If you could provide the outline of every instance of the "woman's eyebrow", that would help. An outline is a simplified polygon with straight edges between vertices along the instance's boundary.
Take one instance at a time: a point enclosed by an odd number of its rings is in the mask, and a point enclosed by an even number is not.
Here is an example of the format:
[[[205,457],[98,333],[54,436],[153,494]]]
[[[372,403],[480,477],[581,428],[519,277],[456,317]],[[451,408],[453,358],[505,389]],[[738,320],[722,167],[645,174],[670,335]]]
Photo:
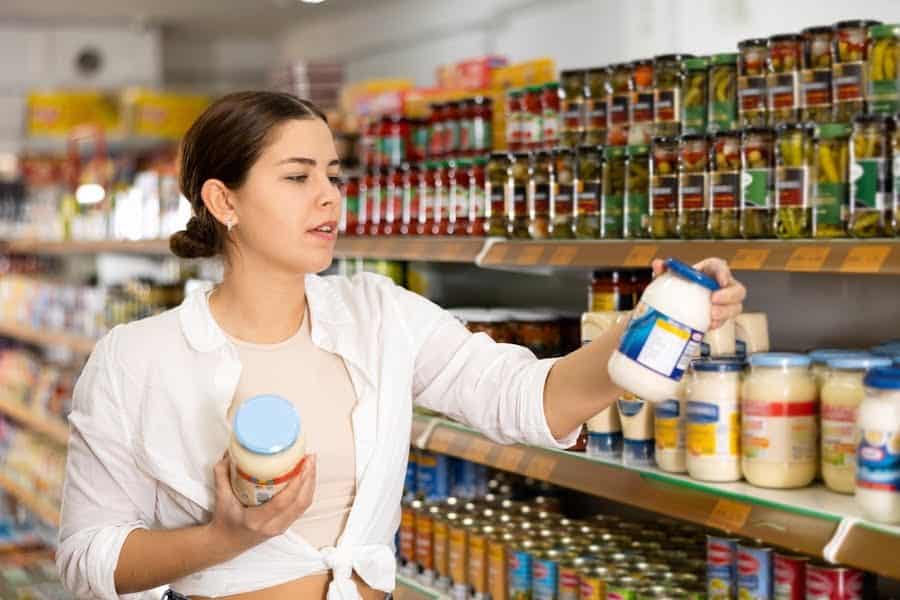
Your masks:
[[[317,166],[317,161],[313,159],[305,157],[290,157],[279,161],[278,165],[295,163],[300,164],[311,166]],[[334,166],[339,166],[340,164],[339,159],[332,159],[328,164],[329,167]]]

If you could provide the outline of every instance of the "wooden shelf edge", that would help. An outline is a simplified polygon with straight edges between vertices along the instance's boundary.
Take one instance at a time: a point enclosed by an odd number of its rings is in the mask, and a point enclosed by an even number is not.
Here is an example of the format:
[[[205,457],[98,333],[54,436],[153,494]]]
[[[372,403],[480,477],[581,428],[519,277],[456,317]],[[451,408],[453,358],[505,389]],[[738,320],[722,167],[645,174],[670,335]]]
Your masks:
[[[90,354],[96,344],[96,340],[63,332],[46,332],[34,329],[28,326],[6,321],[0,323],[0,335],[14,338],[26,342],[43,346],[63,346],[78,354]]]
[[[339,239],[335,248],[335,256],[339,258],[363,258],[393,260],[465,263],[474,263],[485,244],[484,238],[424,237],[347,237]]]
[[[67,445],[69,436],[69,428],[64,422],[49,416],[36,414],[27,408],[12,402],[0,399],[0,412],[32,431],[46,436],[53,441],[63,446]]]
[[[7,241],[2,244],[3,251],[11,253],[55,255],[62,254],[91,254],[110,253],[151,255],[166,256],[171,255],[168,239],[158,239],[156,240],[141,240],[137,241],[119,240],[84,241],[57,241],[19,240]]]
[[[4,473],[0,472],[0,487],[15,498],[23,505],[46,523],[54,527],[58,527],[60,522],[60,515],[58,509],[48,505],[46,501],[40,498],[37,493],[20,484],[8,476]]]
[[[395,600],[449,600],[449,596],[430,588],[410,577],[402,574],[398,572],[396,579],[396,588],[394,592],[394,596]]]

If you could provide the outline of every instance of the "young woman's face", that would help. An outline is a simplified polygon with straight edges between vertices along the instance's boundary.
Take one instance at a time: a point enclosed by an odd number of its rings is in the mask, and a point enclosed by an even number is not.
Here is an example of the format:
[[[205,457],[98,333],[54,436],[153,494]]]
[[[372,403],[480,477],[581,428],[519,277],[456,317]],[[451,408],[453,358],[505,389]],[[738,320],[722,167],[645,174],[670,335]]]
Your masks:
[[[237,225],[232,233],[237,242],[240,260],[261,260],[278,269],[299,275],[319,272],[331,265],[341,207],[340,180],[340,166],[331,131],[325,123],[318,119],[288,121],[273,131],[269,143],[249,172],[244,184],[236,193],[235,213]]]

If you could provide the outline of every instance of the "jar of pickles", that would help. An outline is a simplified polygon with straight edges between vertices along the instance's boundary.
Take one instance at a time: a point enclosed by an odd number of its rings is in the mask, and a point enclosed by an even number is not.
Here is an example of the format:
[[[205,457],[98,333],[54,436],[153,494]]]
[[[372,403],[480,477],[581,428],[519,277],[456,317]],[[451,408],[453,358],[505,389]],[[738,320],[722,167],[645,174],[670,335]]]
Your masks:
[[[762,38],[743,40],[738,45],[739,52],[738,69],[738,87],[740,123],[742,127],[759,127],[767,125],[767,63],[769,51],[767,39]]]
[[[832,118],[832,51],[834,36],[834,29],[830,26],[809,27],[802,31],[803,45],[802,57],[803,61],[803,69],[801,75],[801,117],[804,122],[814,122],[821,123],[830,122]]]
[[[880,114],[893,115],[900,107],[900,67],[897,63],[900,58],[900,24],[871,26],[868,30],[868,41],[867,50],[869,67],[868,71],[869,75],[867,100],[870,112]]]
[[[650,171],[651,175],[651,199],[649,207],[650,219],[650,236],[655,239],[673,239],[678,237],[678,177],[677,173],[679,141],[677,137],[656,137],[651,147]]]
[[[714,239],[737,239],[740,235],[740,223],[739,212],[740,202],[741,134],[737,131],[720,131],[713,135],[712,160],[710,179],[710,208],[708,228],[710,236]]]
[[[774,36],[769,39],[768,76],[768,107],[770,124],[793,123],[798,121],[800,109],[799,88],[799,72],[801,64],[802,46],[802,36],[798,34],[783,34]]]
[[[737,128],[737,65],[738,55],[734,53],[721,53],[712,55],[710,62],[708,96],[708,129],[712,132],[723,130],[731,130]]]
[[[892,139],[893,163],[892,168],[893,175],[892,212],[892,232],[894,236],[900,237],[900,112],[894,116],[895,127],[893,132]]]
[[[531,239],[546,239],[549,235],[550,211],[550,188],[553,166],[552,155],[546,151],[541,151],[532,155],[528,176],[528,190],[527,199],[529,219],[528,226],[528,234]]]
[[[849,140],[851,127],[843,123],[828,123],[820,126],[814,149],[814,170],[815,176],[813,221],[812,226],[813,238],[837,238],[846,236],[845,227],[849,202]]]
[[[610,86],[611,70],[606,67],[588,69],[586,78],[585,127],[585,144],[593,146],[607,144],[609,90]]]
[[[691,56],[688,55],[670,54],[655,57],[653,68],[654,106],[655,136],[676,136],[681,134],[681,90],[684,77],[682,66],[683,61]]]
[[[743,131],[741,138],[741,199],[740,232],[743,239],[762,239],[772,237],[774,196],[775,136],[774,130],[769,128],[748,128]]]
[[[507,237],[515,239],[529,239],[529,214],[528,199],[529,177],[531,154],[527,152],[521,152],[510,155],[510,164],[505,192],[507,213]]]
[[[578,149],[577,159],[576,180],[574,186],[574,202],[575,208],[574,231],[576,239],[596,239],[600,237],[600,203],[602,196],[602,189],[604,165],[604,152],[602,146],[583,146]]]
[[[468,179],[469,191],[469,205],[468,224],[466,232],[468,236],[484,236],[485,230],[487,213],[486,178],[486,168],[489,160],[482,155],[473,160]]]
[[[708,152],[708,138],[704,135],[693,134],[681,136],[678,165],[679,179],[678,229],[679,237],[688,240],[706,238],[708,233],[708,220],[707,187],[706,183]]]
[[[585,78],[587,73],[583,70],[570,70],[561,72],[560,101],[559,111],[561,120],[560,141],[561,145],[570,148],[577,148],[583,139],[585,128],[585,97],[584,92],[586,84]]]
[[[605,150],[605,162],[603,173],[602,194],[600,204],[600,239],[621,239],[623,235],[623,215],[624,199],[626,191],[627,151],[624,146],[607,146]]]
[[[791,239],[808,238],[812,233],[812,209],[810,201],[810,167],[813,162],[813,126],[798,124],[783,124],[776,129],[776,183],[774,228],[776,236],[782,239]]]
[[[485,235],[492,237],[506,237],[508,228],[507,221],[508,212],[506,205],[506,191],[511,163],[510,156],[504,152],[493,152],[488,161],[485,174]]]
[[[615,146],[623,146],[627,144],[630,118],[633,86],[632,75],[632,63],[621,63],[611,67],[609,83],[609,90],[607,144]]]
[[[649,144],[653,134],[654,112],[654,61],[649,59],[634,60],[632,73],[634,91],[632,99],[628,139],[628,144],[632,145]]]
[[[574,239],[573,221],[574,205],[573,193],[575,180],[575,152],[568,148],[559,148],[554,151],[552,156],[553,164],[551,171],[550,200],[550,236],[554,239]]]
[[[891,140],[893,124],[888,117],[877,115],[860,115],[854,120],[850,152],[850,211],[848,229],[850,235],[857,238],[883,237],[887,234],[890,217],[888,213],[889,206],[888,193],[888,160],[890,156],[889,144]]]
[[[627,165],[626,186],[624,208],[624,222],[623,237],[627,239],[639,239],[649,237],[649,196],[650,188],[649,165],[649,146],[641,144],[627,147]]]
[[[835,33],[832,76],[834,107],[834,121],[849,122],[858,114],[865,110],[866,76],[866,41],[869,27],[881,24],[876,21],[862,20],[840,21],[834,27]]]
[[[688,134],[705,133],[707,127],[708,67],[708,60],[702,56],[698,58],[688,58],[682,61],[683,78],[681,96],[681,121],[683,133]]]

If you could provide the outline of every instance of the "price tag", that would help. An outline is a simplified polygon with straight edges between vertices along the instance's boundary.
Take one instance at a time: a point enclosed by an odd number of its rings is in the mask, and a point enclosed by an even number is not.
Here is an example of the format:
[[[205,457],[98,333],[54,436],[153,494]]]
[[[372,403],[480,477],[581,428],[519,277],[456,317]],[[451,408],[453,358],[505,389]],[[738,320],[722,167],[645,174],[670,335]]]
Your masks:
[[[497,467],[502,470],[516,472],[522,459],[526,452],[521,448],[514,446],[505,446],[502,450],[497,460]]]
[[[509,251],[510,245],[509,243],[499,242],[491,248],[486,258],[485,263],[492,264],[500,264],[504,262]]]
[[[785,266],[788,271],[820,271],[830,253],[830,248],[821,246],[798,247],[790,256]]]
[[[432,435],[428,443],[428,450],[438,453],[446,453],[449,451],[453,437],[451,432],[445,429],[437,429]]]
[[[748,504],[727,499],[719,499],[712,510],[708,520],[708,524],[717,527],[730,531],[735,531],[741,529],[746,523],[753,508]]]
[[[541,246],[534,246],[531,245],[523,247],[516,261],[516,264],[530,266],[538,264],[543,254],[544,248]]]
[[[558,248],[554,251],[549,260],[549,264],[555,266],[567,266],[572,263],[577,254],[577,247],[566,246],[564,247]]]
[[[733,258],[729,264],[732,269],[739,270],[760,270],[770,254],[770,249],[760,249],[742,248],[737,250]]]
[[[630,251],[626,257],[623,266],[628,267],[649,267],[657,252],[658,247],[655,245],[635,245]]]
[[[487,457],[493,448],[493,444],[486,440],[479,438],[474,438],[464,453],[464,458],[471,461],[481,463],[487,463]]]
[[[874,273],[878,272],[891,252],[891,247],[887,246],[857,246],[850,249],[840,269],[842,272],[861,273]]]
[[[532,458],[526,468],[526,475],[542,480],[546,480],[555,468],[558,462],[557,458],[549,455],[541,454],[535,454]]]

